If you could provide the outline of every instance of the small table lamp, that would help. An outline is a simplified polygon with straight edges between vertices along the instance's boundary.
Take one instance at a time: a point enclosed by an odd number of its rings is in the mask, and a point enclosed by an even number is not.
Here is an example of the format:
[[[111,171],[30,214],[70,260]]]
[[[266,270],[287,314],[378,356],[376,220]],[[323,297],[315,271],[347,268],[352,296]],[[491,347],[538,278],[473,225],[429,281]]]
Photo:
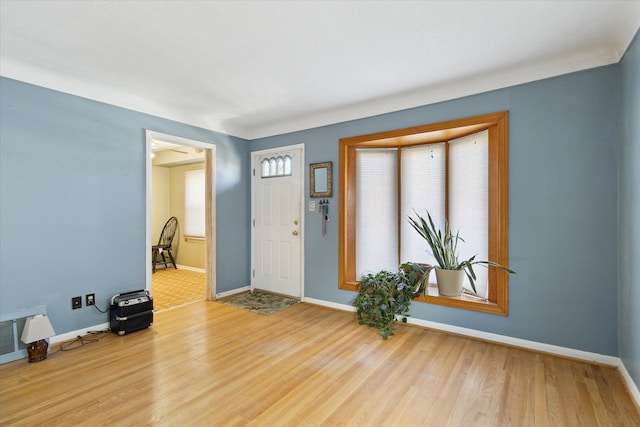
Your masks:
[[[40,314],[27,318],[21,337],[21,341],[28,345],[27,348],[29,359],[29,363],[41,361],[47,358],[48,343],[45,339],[54,336],[55,333],[47,316],[42,314]]]

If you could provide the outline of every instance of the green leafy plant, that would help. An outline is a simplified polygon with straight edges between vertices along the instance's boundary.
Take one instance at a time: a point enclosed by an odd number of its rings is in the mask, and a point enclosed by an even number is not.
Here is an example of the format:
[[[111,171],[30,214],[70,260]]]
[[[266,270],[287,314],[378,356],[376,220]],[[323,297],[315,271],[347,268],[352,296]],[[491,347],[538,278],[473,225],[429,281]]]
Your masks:
[[[476,276],[472,266],[477,265],[492,266],[503,270],[510,274],[516,274],[516,272],[495,262],[482,260],[476,260],[476,255],[466,260],[459,260],[458,255],[458,241],[465,242],[459,235],[459,231],[453,235],[448,222],[445,218],[445,224],[444,231],[436,227],[429,212],[427,210],[427,221],[414,210],[417,218],[408,217],[407,219],[410,224],[427,243],[436,261],[437,265],[427,267],[425,275],[423,279],[425,293],[427,289],[427,283],[425,283],[431,270],[436,267],[445,270],[464,270],[474,292],[477,293],[475,285]]]
[[[356,314],[360,324],[377,328],[381,333],[384,340],[395,333],[393,325],[399,316],[402,322],[406,323],[409,307],[412,300],[416,295],[415,291],[418,281],[415,275],[410,277],[401,269],[395,272],[383,270],[377,273],[364,275],[358,285],[359,293],[353,303],[356,308]]]
[[[415,293],[419,292],[419,288],[426,273],[429,266],[428,264],[420,263],[407,262],[400,265],[399,271],[401,271],[409,285],[412,286]]]

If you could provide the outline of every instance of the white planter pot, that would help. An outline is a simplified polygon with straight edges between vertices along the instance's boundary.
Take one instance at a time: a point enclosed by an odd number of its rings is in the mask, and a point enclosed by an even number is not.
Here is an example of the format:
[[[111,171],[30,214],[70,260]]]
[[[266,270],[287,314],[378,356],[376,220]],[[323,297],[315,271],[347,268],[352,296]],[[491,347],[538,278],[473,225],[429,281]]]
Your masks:
[[[444,270],[439,268],[435,268],[439,294],[445,296],[459,296],[461,295],[465,274],[464,270]]]

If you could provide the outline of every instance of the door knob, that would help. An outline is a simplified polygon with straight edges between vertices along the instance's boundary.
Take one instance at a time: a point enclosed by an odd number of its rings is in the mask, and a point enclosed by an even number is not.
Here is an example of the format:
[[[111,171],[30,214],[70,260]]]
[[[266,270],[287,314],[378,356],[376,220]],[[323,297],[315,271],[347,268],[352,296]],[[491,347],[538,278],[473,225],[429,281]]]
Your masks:
[[[295,236],[297,236],[299,234],[297,230],[296,230],[291,233]]]

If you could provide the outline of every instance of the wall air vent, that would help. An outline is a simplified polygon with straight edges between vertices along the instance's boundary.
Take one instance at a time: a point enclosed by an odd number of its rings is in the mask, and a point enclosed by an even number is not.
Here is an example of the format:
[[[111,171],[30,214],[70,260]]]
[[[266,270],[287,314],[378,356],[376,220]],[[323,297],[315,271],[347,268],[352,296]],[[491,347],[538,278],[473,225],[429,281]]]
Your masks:
[[[25,309],[12,313],[0,314],[0,364],[6,363],[23,358],[27,358],[26,344],[19,340],[27,318],[36,314],[47,314],[46,307],[42,305],[27,309]]]

